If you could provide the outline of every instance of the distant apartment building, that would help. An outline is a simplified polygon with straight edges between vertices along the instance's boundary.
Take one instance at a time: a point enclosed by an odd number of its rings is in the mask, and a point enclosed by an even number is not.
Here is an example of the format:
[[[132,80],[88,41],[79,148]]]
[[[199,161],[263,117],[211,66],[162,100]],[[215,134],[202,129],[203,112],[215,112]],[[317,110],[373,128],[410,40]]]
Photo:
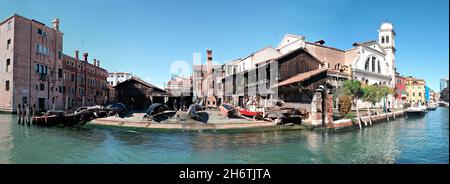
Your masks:
[[[406,102],[407,97],[406,90],[406,82],[407,82],[406,78],[402,76],[398,73],[396,73],[396,75],[395,80],[396,78],[395,87],[395,102],[397,107],[401,107],[404,102]]]
[[[88,53],[83,53],[83,57],[82,61],[79,57],[79,51],[75,51],[74,57],[63,55],[63,68],[62,74],[57,75],[62,75],[64,82],[63,88],[63,92],[65,99],[65,109],[72,109],[81,106],[90,106],[100,104],[100,105],[105,104],[108,100],[108,88],[106,79],[108,74],[106,70],[100,67],[100,60],[93,59],[93,63],[88,63]]]
[[[168,92],[171,96],[192,96],[193,89],[192,84],[192,76],[188,77],[184,77],[176,76],[174,75],[165,85],[165,86],[164,90]]]
[[[129,79],[134,76],[130,73],[124,72],[112,72],[114,73],[109,73],[107,78],[108,84],[112,86],[116,86],[118,83],[123,82]]]
[[[63,47],[63,34],[59,29],[60,19],[54,19],[52,28],[47,26],[41,22],[14,14],[14,15],[0,22],[0,111],[15,112],[19,104],[27,104],[34,105],[37,110],[45,111],[51,109],[68,109],[70,95],[67,93],[74,88],[74,94],[85,94],[75,91],[78,86],[70,84],[67,80],[70,79],[73,72],[67,66],[66,56],[62,53]],[[86,62],[80,72],[87,68],[92,70],[92,76],[89,71],[81,80],[83,83],[89,79],[94,78],[99,82],[95,83],[106,85],[106,79],[105,70],[98,66],[90,65]],[[95,101],[93,98],[85,96],[85,100],[91,99],[96,103],[101,103],[101,101]],[[103,98],[104,90],[95,98]],[[80,73],[73,74],[74,79],[80,77]],[[82,102],[78,104],[76,99],[74,104],[82,106]],[[90,88],[94,91],[102,88]],[[73,67],[77,67],[76,62]],[[104,79],[100,76],[104,74]],[[88,87],[84,85],[84,90]]]
[[[426,82],[422,79],[417,79],[410,76],[406,78],[406,90],[407,102],[412,105],[417,105],[421,104],[421,105],[425,104],[426,100],[425,95],[426,97]]]
[[[440,79],[440,91],[441,91],[448,87],[449,79],[449,77],[444,78]]]

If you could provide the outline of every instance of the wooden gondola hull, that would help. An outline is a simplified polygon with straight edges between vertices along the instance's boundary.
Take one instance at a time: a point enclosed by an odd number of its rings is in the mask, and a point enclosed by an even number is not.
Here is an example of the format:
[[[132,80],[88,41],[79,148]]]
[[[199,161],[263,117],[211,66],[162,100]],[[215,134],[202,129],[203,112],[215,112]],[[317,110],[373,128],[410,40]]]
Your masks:
[[[42,116],[38,117],[34,117],[32,120],[32,123],[38,126],[54,126],[59,124],[64,121],[64,117],[58,116]]]

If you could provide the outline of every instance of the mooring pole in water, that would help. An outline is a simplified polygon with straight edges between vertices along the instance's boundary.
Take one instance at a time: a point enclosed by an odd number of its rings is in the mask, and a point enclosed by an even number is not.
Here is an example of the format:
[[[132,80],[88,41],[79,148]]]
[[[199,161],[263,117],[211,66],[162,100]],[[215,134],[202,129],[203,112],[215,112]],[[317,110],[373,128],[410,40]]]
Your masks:
[[[17,114],[18,124],[22,123],[21,122],[21,116],[20,118],[21,113],[20,108],[20,104],[18,104],[16,112]]]
[[[31,119],[31,123],[34,124],[33,120],[35,116],[35,104],[33,104],[33,106],[31,108],[32,118]]]
[[[369,107],[367,107],[367,110],[369,118],[369,122],[372,127],[372,122],[371,115]]]
[[[24,109],[25,105],[23,103],[21,106],[21,124],[25,124],[24,120],[25,122],[25,111],[24,113],[25,107]]]
[[[31,112],[30,114],[31,106],[28,104],[27,103],[26,110],[26,115],[27,125],[30,126],[30,122]]]

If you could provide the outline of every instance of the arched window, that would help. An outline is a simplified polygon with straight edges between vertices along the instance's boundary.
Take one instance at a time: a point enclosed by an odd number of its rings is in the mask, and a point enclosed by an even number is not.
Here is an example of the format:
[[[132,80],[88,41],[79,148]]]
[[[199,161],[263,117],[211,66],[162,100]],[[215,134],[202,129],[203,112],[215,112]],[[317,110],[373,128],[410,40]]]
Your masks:
[[[383,37],[382,35],[381,42],[382,43],[386,42],[385,41],[384,35]]]
[[[374,57],[372,57],[372,72],[375,72],[375,64],[376,58]]]
[[[340,63],[339,63],[335,65],[335,69],[338,70],[340,69]]]
[[[369,71],[367,70],[369,70],[369,66],[370,58],[367,58],[366,62],[365,63],[365,70]]]
[[[378,66],[378,73],[381,73],[381,69],[380,62],[379,59],[377,62]]]

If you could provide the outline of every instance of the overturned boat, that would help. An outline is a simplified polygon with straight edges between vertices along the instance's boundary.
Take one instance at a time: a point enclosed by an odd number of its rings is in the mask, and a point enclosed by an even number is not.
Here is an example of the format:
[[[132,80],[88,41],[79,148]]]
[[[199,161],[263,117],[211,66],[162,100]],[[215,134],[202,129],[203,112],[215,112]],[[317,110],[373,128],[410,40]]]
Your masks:
[[[143,117],[144,119],[148,119],[152,120],[156,122],[161,122],[171,118],[175,116],[176,112],[177,111],[167,110],[168,108],[165,104],[157,103],[153,103],[155,104],[150,105]]]
[[[53,126],[57,125],[68,126],[82,126],[88,122],[94,119],[108,116],[109,112],[105,107],[101,106],[94,106],[90,107],[81,107],[77,109],[74,113],[67,113],[64,111],[49,111],[45,113],[45,114],[41,116],[37,116],[32,118],[32,124],[39,126]]]
[[[236,116],[237,109],[229,104],[226,104],[224,103],[219,106],[219,109],[221,113],[224,117],[232,117]]]

